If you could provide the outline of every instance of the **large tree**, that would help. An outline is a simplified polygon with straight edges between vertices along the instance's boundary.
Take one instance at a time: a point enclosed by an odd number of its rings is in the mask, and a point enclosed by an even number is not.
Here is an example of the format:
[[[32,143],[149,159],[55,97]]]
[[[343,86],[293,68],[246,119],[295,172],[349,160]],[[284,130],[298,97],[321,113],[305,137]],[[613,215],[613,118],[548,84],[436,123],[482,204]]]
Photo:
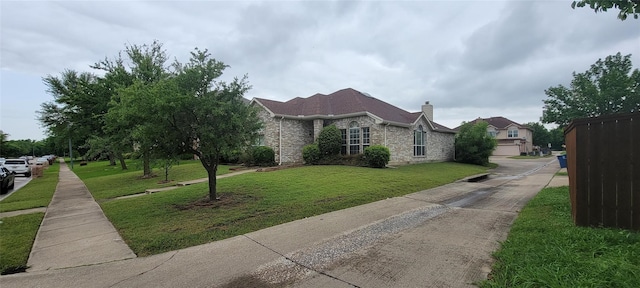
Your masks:
[[[549,97],[544,101],[542,123],[555,123],[561,126],[566,126],[572,120],[576,118],[594,117],[602,115],[640,111],[640,71],[636,69],[632,70],[631,55],[622,56],[618,53],[606,57],[604,61],[600,59],[586,71],[582,73],[573,73],[573,78],[569,88],[562,85],[548,88],[544,93]]]
[[[116,94],[111,97],[109,112],[106,116],[106,125],[105,130],[112,134],[107,140],[114,141],[114,147],[123,149],[127,145],[134,145],[143,160],[143,177],[152,177],[151,164],[152,154],[160,135],[155,131],[163,128],[157,124],[160,115],[156,110],[155,100],[160,98],[164,92],[165,82],[170,76],[167,64],[167,55],[160,42],[155,41],[150,45],[132,45],[126,46],[125,53],[127,58],[123,61],[120,56],[114,61],[106,60],[93,66],[108,71],[107,76],[112,77],[117,84],[115,88]],[[128,62],[131,68],[125,69],[124,62]]]
[[[579,0],[577,1],[573,1],[571,6],[574,10],[577,7],[583,7],[587,6],[592,9],[596,12],[605,12],[609,9],[619,9],[618,18],[622,20],[627,19],[627,16],[632,15],[635,19],[639,19],[640,9],[640,1],[636,0],[614,0],[616,1],[608,0]]]
[[[163,126],[162,132],[164,137],[175,142],[171,145],[165,140],[163,144],[169,147],[180,146],[183,151],[195,154],[207,171],[209,180],[209,199],[213,201],[218,199],[216,187],[216,174],[220,158],[223,153],[241,149],[254,142],[262,125],[255,109],[244,102],[243,97],[250,88],[247,82],[246,76],[241,79],[236,78],[229,83],[218,80],[227,66],[211,57],[207,50],[202,51],[196,48],[187,64],[174,63],[175,76],[166,82],[162,88],[164,92],[156,102],[158,114],[164,118],[156,124]]]

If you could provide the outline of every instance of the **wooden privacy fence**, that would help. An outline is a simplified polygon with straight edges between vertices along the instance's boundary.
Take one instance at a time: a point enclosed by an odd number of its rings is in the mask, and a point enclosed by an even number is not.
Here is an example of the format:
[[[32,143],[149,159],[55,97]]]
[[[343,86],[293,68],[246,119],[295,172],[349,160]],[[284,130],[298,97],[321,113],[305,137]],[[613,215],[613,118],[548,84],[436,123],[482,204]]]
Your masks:
[[[567,149],[567,169],[569,176],[570,194],[572,209],[572,216],[575,224],[581,226],[592,226],[613,227],[640,230],[640,113],[629,113],[574,120],[565,130],[565,142]]]

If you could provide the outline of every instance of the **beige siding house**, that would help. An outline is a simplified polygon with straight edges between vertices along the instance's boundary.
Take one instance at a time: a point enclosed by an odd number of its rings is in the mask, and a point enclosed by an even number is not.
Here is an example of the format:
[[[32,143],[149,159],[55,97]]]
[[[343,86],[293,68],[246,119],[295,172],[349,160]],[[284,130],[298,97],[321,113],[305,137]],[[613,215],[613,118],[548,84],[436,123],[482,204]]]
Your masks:
[[[503,117],[493,117],[489,118],[478,118],[470,122],[475,123],[483,121],[488,123],[487,133],[496,138],[497,142],[497,146],[493,153],[494,156],[512,156],[519,155],[522,153],[528,153],[533,151],[533,130],[527,126],[519,124],[513,121]]]
[[[260,108],[259,116],[264,125],[261,133],[260,144],[273,148],[276,154],[276,160],[279,164],[288,163],[303,163],[302,150],[304,146],[315,141],[323,127],[334,124],[341,131],[343,142],[342,155],[361,154],[366,147],[373,145],[383,145],[389,148],[391,155],[390,164],[403,164],[425,162],[448,161],[453,160],[454,152],[455,131],[433,122],[433,106],[427,102],[420,112],[408,112],[354,89],[348,88],[326,95],[318,94],[305,98],[295,98],[285,102],[255,98],[250,103]]]

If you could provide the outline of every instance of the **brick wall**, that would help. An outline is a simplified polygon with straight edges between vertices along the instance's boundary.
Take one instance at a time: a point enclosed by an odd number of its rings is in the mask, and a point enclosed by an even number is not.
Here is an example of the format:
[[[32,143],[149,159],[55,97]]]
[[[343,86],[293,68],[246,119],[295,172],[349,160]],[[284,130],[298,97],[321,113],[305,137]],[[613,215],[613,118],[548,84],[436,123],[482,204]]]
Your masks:
[[[383,145],[389,148],[391,153],[390,163],[395,165],[412,163],[446,161],[453,160],[455,135],[453,134],[431,131],[425,121],[421,120],[415,125],[422,125],[426,131],[426,155],[421,157],[413,157],[413,128],[376,124],[374,119],[368,116],[362,116],[333,120],[301,120],[272,118],[266,110],[262,109],[258,115],[265,125],[261,132],[264,136],[266,146],[273,148],[276,154],[276,162],[287,163],[303,163],[302,150],[305,145],[313,143],[315,135],[319,134],[321,127],[333,124],[339,129],[349,129],[349,124],[353,121],[358,122],[360,128],[369,127],[370,131],[370,145]],[[282,120],[282,149],[280,149],[280,124]]]

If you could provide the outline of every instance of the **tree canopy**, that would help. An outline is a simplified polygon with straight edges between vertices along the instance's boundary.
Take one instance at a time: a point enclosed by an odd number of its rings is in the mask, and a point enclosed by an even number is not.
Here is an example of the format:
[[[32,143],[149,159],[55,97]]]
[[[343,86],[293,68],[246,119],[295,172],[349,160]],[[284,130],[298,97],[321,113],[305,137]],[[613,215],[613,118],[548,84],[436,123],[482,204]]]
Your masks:
[[[577,1],[573,1],[571,6],[574,10],[577,7],[583,7],[587,6],[592,9],[596,12],[605,12],[613,8],[619,10],[618,17],[621,20],[626,20],[629,15],[632,15],[635,19],[639,19],[640,9],[640,1],[636,0],[618,0],[614,1],[610,0],[579,0]]]
[[[168,56],[161,43],[155,41],[149,45],[129,45],[114,59],[105,59],[90,67],[102,71],[103,76],[67,70],[58,77],[49,76],[43,79],[55,101],[42,104],[39,120],[50,134],[59,138],[75,136],[74,143],[80,147],[85,147],[85,155],[106,154],[120,159],[122,168],[126,169],[122,154],[134,150],[142,156],[145,177],[152,177],[149,164],[151,159],[170,159],[180,154],[189,153],[197,156],[209,174],[209,199],[216,200],[216,175],[219,159],[225,153],[241,149],[253,143],[261,126],[256,110],[245,103],[243,96],[251,88],[246,77],[227,82],[217,80],[228,66],[212,57],[207,50],[194,49],[188,62],[167,64]]]
[[[561,126],[566,126],[574,119],[611,114],[635,112],[640,110],[640,71],[632,68],[631,55],[623,56],[619,53],[607,56],[604,60],[600,59],[586,71],[582,73],[573,72],[573,79],[569,87],[560,85],[548,88],[545,93],[548,97],[544,101],[543,115],[541,119],[543,123],[555,123]]]

